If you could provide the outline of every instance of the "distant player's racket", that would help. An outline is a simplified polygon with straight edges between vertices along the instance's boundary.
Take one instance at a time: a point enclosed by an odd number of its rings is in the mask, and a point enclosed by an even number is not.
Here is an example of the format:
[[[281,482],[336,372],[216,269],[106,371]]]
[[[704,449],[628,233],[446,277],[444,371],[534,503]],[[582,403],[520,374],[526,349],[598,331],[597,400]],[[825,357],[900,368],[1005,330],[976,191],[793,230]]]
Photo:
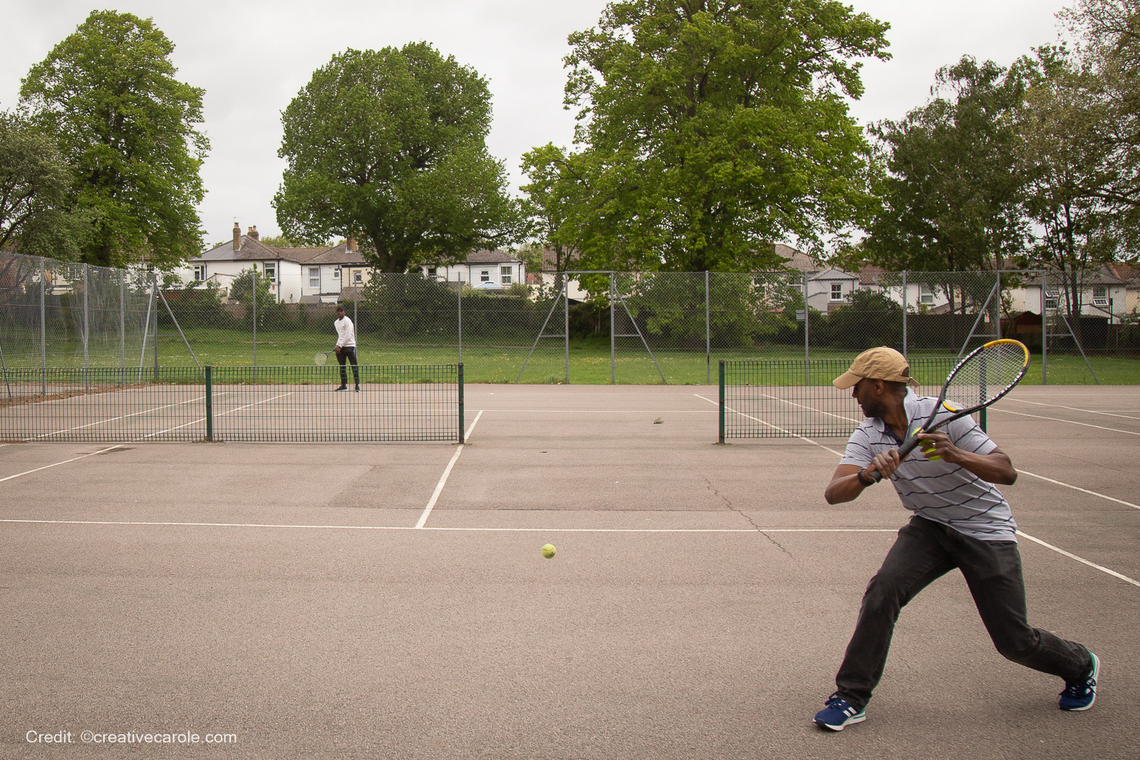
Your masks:
[[[922,425],[911,433],[897,450],[901,462],[920,444],[918,434],[937,430],[950,422],[971,414],[991,405],[1004,396],[1018,384],[1028,369],[1030,357],[1028,348],[1020,342],[1012,339],[1001,339],[987,343],[970,353],[951,370],[943,386],[934,410]],[[881,480],[882,474],[876,470],[868,474],[875,481]],[[935,422],[935,417],[944,410],[953,413]]]
[[[317,352],[313,358],[314,364],[318,366],[322,366],[326,364],[328,357],[331,352]]]

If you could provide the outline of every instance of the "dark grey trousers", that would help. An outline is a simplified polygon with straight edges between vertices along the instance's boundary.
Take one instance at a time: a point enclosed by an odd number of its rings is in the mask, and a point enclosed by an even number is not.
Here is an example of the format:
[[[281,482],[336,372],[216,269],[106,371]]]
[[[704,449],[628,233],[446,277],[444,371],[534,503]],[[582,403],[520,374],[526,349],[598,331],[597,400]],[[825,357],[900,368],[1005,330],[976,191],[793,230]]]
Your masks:
[[[983,622],[998,652],[1011,661],[1057,676],[1068,682],[1079,681],[1092,670],[1091,656],[1085,647],[1028,625],[1021,560],[1016,541],[982,541],[916,515],[903,527],[877,574],[871,579],[863,598],[857,625],[836,678],[837,693],[860,711],[866,706],[882,676],[894,628],[901,609],[926,586],[956,567],[963,573]]]

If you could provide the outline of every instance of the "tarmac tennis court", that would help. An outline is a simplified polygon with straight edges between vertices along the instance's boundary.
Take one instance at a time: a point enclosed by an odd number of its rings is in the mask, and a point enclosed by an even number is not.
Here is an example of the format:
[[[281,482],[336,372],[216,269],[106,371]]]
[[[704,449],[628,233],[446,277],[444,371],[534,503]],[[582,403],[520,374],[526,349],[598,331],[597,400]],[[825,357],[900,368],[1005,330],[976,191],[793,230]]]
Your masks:
[[[994,650],[958,573],[937,581],[902,612],[885,675],[863,723],[832,734],[810,722],[830,692],[864,589],[908,515],[888,484],[847,505],[827,506],[821,495],[843,449],[844,438],[718,440],[716,386],[466,386],[466,443],[333,444],[36,442],[0,445],[0,757],[451,758],[1140,758],[1134,723],[1140,696],[1140,395],[1136,387],[1021,386],[988,413],[988,430],[1022,474],[1004,490],[1019,521],[1031,623],[1088,645],[1103,661],[1098,699],[1086,714],[1057,710],[1061,681],[1009,663]],[[545,542],[558,547],[554,560],[540,556]]]

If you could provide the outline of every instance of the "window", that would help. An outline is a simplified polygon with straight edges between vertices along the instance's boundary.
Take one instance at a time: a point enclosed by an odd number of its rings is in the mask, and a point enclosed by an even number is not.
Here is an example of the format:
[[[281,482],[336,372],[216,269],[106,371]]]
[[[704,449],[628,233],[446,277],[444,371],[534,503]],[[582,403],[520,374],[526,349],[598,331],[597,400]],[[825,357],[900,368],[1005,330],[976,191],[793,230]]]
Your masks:
[[[830,301],[839,301],[843,300],[842,283],[834,282],[831,285],[831,290]]]
[[[264,273],[265,277],[270,284],[276,284],[276,263],[266,263],[264,266]]]
[[[491,282],[490,274],[490,270],[480,270],[480,282]]]
[[[500,268],[500,283],[505,286],[511,284],[513,279],[512,275],[513,271],[513,267],[509,266],[504,266]]]
[[[1045,297],[1045,309],[1058,309],[1058,295],[1057,291],[1046,290]]]
[[[930,305],[934,304],[935,298],[933,289],[928,285],[920,285],[919,290],[919,304]]]
[[[427,275],[429,278],[438,279],[437,271],[437,267],[427,267]]]
[[[1093,291],[1093,302],[1095,306],[1104,307],[1109,305],[1107,286],[1094,286]]]
[[[320,271],[320,267],[309,267],[309,288],[319,289],[321,284]]]
[[[193,277],[194,281],[200,282],[206,280],[206,264],[195,264],[193,267]]]
[[[335,266],[333,272],[333,279],[341,279],[341,266]]]
[[[353,270],[353,280],[354,284],[358,285],[362,284],[363,279],[363,275],[362,271],[358,270]]]

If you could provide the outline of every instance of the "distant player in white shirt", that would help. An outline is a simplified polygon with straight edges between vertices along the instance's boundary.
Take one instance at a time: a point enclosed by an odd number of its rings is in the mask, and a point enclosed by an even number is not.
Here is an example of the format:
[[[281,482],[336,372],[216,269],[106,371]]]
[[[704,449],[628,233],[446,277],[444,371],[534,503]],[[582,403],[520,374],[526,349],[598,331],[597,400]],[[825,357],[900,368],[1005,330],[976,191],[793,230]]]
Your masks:
[[[347,391],[347,380],[346,361],[351,363],[355,384],[355,391],[360,392],[359,370],[357,362],[355,332],[353,322],[347,317],[343,305],[336,308],[337,318],[334,323],[338,337],[335,347],[335,351],[340,367],[341,384],[335,391]]]

